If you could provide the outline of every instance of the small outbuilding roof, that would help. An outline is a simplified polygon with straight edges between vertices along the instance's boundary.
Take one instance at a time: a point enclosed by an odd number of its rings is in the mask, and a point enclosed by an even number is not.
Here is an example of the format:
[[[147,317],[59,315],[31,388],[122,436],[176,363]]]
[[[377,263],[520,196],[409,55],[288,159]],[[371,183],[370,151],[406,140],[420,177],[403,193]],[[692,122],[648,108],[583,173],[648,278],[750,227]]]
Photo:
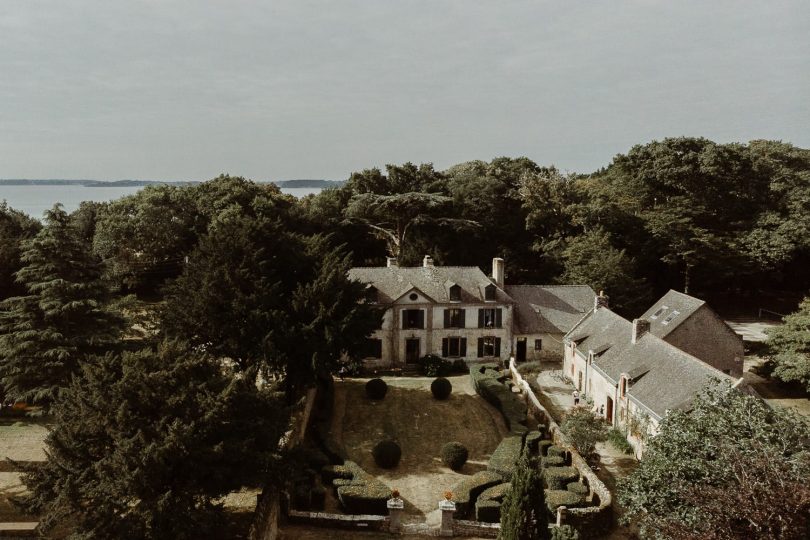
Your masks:
[[[650,332],[659,337],[664,338],[706,304],[705,301],[671,289],[640,317],[650,322]]]
[[[515,312],[515,333],[520,334],[559,333],[564,334],[580,321],[594,305],[595,294],[591,287],[584,285],[506,285],[505,290],[516,303]]]

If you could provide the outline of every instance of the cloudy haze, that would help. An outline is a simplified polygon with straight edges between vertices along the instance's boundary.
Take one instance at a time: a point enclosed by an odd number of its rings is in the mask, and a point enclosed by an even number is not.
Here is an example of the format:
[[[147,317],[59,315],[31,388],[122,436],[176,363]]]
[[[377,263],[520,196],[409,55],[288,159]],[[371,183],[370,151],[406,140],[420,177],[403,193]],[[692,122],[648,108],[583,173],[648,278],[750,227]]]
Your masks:
[[[353,170],[407,161],[432,162],[440,169],[464,160],[521,155],[568,170],[590,172],[636,144],[667,136],[700,135],[722,142],[772,138],[810,147],[810,5],[807,0],[754,2],[728,1],[408,1],[265,1],[2,0],[0,8],[0,178],[205,179],[224,171],[257,179],[321,178],[344,179]]]

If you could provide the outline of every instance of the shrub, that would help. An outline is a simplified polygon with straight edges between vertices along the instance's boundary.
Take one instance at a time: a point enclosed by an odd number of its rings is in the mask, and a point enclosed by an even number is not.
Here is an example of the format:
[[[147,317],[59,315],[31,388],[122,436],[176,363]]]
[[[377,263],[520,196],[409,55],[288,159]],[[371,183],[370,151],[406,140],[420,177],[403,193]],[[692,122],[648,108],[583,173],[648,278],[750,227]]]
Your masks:
[[[586,498],[590,491],[586,485],[579,481],[568,483],[566,489],[571,492],[579,495]]]
[[[500,410],[511,432],[520,435],[524,434],[529,430],[526,426],[527,414],[527,406],[518,396],[511,391],[505,383],[506,377],[496,370],[494,364],[484,364],[470,370],[471,379],[476,392],[488,402]]]
[[[634,452],[632,447],[623,433],[619,429],[613,428],[608,432],[608,440],[613,447],[617,450],[624,452],[626,454],[632,455]]]
[[[548,447],[546,455],[550,457],[554,456],[558,456],[564,458],[565,458],[566,454],[566,450],[564,448],[554,445]]]
[[[544,476],[548,489],[555,490],[560,490],[565,489],[568,483],[579,479],[579,473],[575,467],[549,467],[544,470]]]
[[[468,373],[469,369],[465,360],[461,359],[455,359],[452,364],[452,371],[459,374]]]
[[[466,462],[468,458],[468,450],[465,446],[458,442],[451,442],[444,444],[441,450],[442,461],[453,470],[459,470]]]
[[[553,527],[551,530],[551,540],[580,540],[580,536],[578,531],[570,525],[563,525],[559,527]]]
[[[506,481],[510,480],[516,464],[521,454],[523,445],[523,441],[521,435],[507,435],[501,442],[491,455],[488,465],[488,470],[493,471],[503,476]]]
[[[582,500],[581,496],[566,490],[558,490],[550,489],[545,492],[546,505],[551,513],[556,513],[557,508],[560,506],[565,506],[569,508],[578,506],[581,504]]]
[[[310,506],[312,510],[319,511],[323,510],[325,505],[326,491],[322,486],[314,486],[310,494]]]
[[[433,377],[449,375],[452,369],[452,363],[448,360],[432,354],[428,354],[419,359],[420,374]]]
[[[521,375],[536,374],[542,372],[542,367],[540,361],[531,361],[529,362],[525,362],[517,365],[517,370]]]
[[[547,451],[549,447],[553,446],[553,442],[550,440],[547,439],[539,441],[538,446],[538,451],[540,456],[544,456],[547,455]]]
[[[385,440],[378,443],[372,450],[372,454],[377,465],[383,468],[388,469],[395,467],[399,462],[401,458],[401,448],[396,442],[389,440]]]
[[[505,496],[511,488],[511,483],[507,482],[508,483],[502,483],[486,489],[478,496],[478,501],[495,501],[502,502]]]
[[[455,518],[465,518],[473,507],[471,505],[483,491],[490,487],[503,483],[503,479],[501,475],[491,471],[481,471],[471,476],[466,478],[452,488],[453,500],[456,504]]]
[[[447,379],[443,377],[439,377],[431,383],[431,391],[434,397],[439,400],[443,400],[447,399],[450,395],[452,391],[452,386],[451,382]]]
[[[383,380],[379,378],[375,378],[368,381],[365,386],[367,396],[373,400],[383,400],[387,392],[387,384]]]
[[[530,431],[526,436],[525,443],[526,447],[534,454],[536,454],[538,450],[538,444],[542,438],[542,434],[538,431]]]
[[[583,457],[587,458],[594,452],[596,443],[607,440],[608,432],[608,428],[601,417],[589,409],[578,407],[569,412],[565,417],[561,425],[561,429],[567,434],[570,439],[573,446]]]
[[[493,500],[487,500],[483,501],[479,500],[475,505],[475,517],[477,521],[491,523],[497,523],[500,521],[501,509],[501,503]]]
[[[557,456],[549,456],[541,459],[541,464],[543,468],[556,467],[565,465],[565,461],[563,457]]]
[[[343,465],[335,465],[324,467],[322,473],[325,479],[333,478],[332,485],[337,488],[338,499],[346,512],[356,514],[364,514],[387,515],[387,501],[391,495],[391,490],[383,483],[370,475],[355,463],[347,460]]]

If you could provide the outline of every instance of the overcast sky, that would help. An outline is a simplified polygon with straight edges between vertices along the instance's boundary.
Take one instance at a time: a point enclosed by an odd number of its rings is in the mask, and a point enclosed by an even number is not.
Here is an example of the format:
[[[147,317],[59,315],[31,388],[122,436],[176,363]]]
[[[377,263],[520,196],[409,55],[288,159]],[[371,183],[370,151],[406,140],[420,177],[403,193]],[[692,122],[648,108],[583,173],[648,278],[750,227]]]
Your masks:
[[[720,142],[771,138],[810,148],[810,1],[732,1],[702,0],[506,1],[380,0],[324,2],[252,0],[0,0],[0,178],[205,179],[226,171],[260,180],[303,178],[345,179],[354,170],[408,161],[433,163],[440,169],[465,160],[521,155],[571,171],[590,172],[636,144],[669,136],[704,136]]]

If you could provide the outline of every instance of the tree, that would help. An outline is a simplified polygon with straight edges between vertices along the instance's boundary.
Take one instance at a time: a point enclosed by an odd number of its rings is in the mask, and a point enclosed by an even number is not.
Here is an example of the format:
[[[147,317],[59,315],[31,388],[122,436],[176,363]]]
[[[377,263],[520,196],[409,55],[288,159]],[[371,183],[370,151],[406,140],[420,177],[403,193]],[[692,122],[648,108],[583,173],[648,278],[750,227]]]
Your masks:
[[[46,226],[32,239],[24,242],[21,260],[25,266],[16,273],[16,280],[27,290],[24,295],[8,298],[0,304],[0,374],[6,393],[14,398],[47,406],[69,382],[87,355],[103,352],[116,343],[123,329],[123,320],[109,310],[110,293],[101,279],[101,265],[78,236],[59,204],[45,214]]]
[[[584,457],[589,457],[594,452],[596,443],[607,441],[608,431],[607,426],[602,418],[589,409],[582,407],[576,407],[566,414],[561,425],[561,428],[571,441],[576,450]]]
[[[668,538],[748,539],[805,539],[809,530],[810,492],[806,480],[810,474],[810,426],[790,412],[777,408],[770,408],[757,398],[739,392],[726,383],[716,382],[708,387],[694,402],[691,410],[672,410],[659,425],[659,433],[650,440],[639,467],[619,485],[619,501],[625,509],[623,521],[637,521],[644,535]]]
[[[34,236],[41,228],[41,224],[23,213],[10,208],[5,201],[0,201],[0,300],[25,293],[25,288],[15,281],[14,275],[22,266],[20,259],[22,242]]]
[[[776,364],[774,373],[777,377],[786,382],[796,381],[804,385],[810,392],[810,297],[806,297],[800,305],[797,311],[784,317],[782,325],[774,327],[768,330],[768,348],[772,359]]]
[[[44,531],[64,522],[75,523],[78,537],[89,539],[165,539],[222,538],[222,506],[216,499],[243,485],[259,485],[264,481],[277,481],[281,472],[275,454],[288,415],[274,395],[258,390],[247,377],[237,377],[207,355],[188,349],[179,342],[163,343],[157,350],[146,349],[117,356],[109,354],[87,363],[56,403],[54,425],[46,439],[47,462],[28,467],[23,479],[30,492],[22,502],[32,512],[38,514]]]
[[[501,528],[498,538],[502,540],[537,540],[549,538],[547,511],[542,479],[536,459],[530,457],[525,449],[518,463],[512,478],[512,485],[504,498],[501,510]]]

